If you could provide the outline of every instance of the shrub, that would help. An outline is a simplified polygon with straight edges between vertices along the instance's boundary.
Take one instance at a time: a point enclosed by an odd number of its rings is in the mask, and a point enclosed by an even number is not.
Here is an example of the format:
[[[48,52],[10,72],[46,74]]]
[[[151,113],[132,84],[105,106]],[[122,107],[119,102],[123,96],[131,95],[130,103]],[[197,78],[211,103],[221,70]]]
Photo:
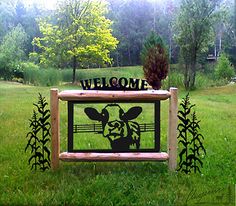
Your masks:
[[[168,58],[165,52],[165,50],[161,45],[157,45],[156,47],[150,48],[145,59],[144,66],[143,64],[144,75],[147,81],[152,87],[154,89],[160,89],[161,87],[161,81],[165,79],[167,77],[168,71],[168,67],[169,63],[168,62]]]
[[[43,69],[33,63],[29,62],[24,62],[21,67],[24,73],[24,83],[28,84],[32,84],[38,86],[48,86],[57,85],[60,83],[61,79],[61,72],[53,68]]]
[[[151,34],[146,40],[143,46],[143,48],[141,52],[141,58],[143,65],[143,67],[144,75],[147,81],[152,87],[154,89],[160,89],[161,87],[161,81],[165,79],[167,76],[169,64],[168,59],[168,55],[162,40],[158,35],[153,32]]]
[[[21,63],[21,68],[23,72],[24,76],[23,74],[24,78],[23,76],[24,82],[26,84],[31,84],[36,85],[37,74],[39,69],[39,66],[34,64],[35,63],[29,62],[25,62]]]
[[[71,69],[63,69],[62,71],[61,69],[62,81],[65,82],[72,82],[72,76],[73,70]],[[76,80],[78,75],[78,73],[77,75],[78,71],[77,69],[76,74]]]
[[[49,68],[45,69],[40,69],[38,75],[39,75],[38,82],[39,80],[39,85],[44,86],[48,86],[59,85],[61,81],[62,77],[61,79],[61,72],[58,70],[54,68]]]
[[[184,82],[183,74],[179,72],[175,71],[170,71],[172,72],[169,72],[168,78],[163,81],[163,86],[161,86],[165,89],[169,89],[167,88],[171,87],[184,88],[183,80]]]
[[[24,50],[26,43],[28,39],[26,32],[25,32],[23,27],[20,24],[10,30],[6,35],[2,37],[0,47],[0,77],[2,77],[6,80],[11,80],[13,79],[15,75],[20,75],[17,70],[17,66],[19,62],[26,58],[25,52]]]
[[[223,79],[230,80],[235,74],[233,67],[232,68],[231,64],[229,60],[225,54],[221,54],[221,55],[216,66],[215,73],[216,78],[219,79]]]

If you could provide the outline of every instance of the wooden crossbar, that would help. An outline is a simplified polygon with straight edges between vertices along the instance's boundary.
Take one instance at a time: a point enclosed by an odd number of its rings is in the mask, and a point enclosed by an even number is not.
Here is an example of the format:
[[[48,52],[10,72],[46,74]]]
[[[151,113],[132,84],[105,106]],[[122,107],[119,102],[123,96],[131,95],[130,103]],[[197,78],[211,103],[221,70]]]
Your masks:
[[[158,153],[71,153],[65,152],[60,154],[60,160],[67,161],[113,161],[165,161],[169,159],[169,155],[168,154],[164,152]]]
[[[63,91],[58,94],[58,98],[64,101],[95,101],[93,102],[100,101],[130,101],[132,98],[132,101],[148,101],[161,100],[165,100],[169,98],[171,96],[169,91],[163,90],[156,90],[136,91],[110,91],[90,90],[66,90],[68,91]]]

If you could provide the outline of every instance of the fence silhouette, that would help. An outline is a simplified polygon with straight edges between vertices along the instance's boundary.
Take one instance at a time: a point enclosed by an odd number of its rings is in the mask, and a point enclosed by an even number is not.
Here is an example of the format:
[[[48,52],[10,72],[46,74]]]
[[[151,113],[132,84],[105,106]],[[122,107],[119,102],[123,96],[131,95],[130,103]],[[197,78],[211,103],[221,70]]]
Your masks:
[[[78,125],[73,125],[73,133],[95,133],[102,134],[103,131],[102,124],[76,124]],[[155,130],[155,124],[153,123],[146,123],[142,124],[139,124],[140,128],[140,132],[154,132]]]

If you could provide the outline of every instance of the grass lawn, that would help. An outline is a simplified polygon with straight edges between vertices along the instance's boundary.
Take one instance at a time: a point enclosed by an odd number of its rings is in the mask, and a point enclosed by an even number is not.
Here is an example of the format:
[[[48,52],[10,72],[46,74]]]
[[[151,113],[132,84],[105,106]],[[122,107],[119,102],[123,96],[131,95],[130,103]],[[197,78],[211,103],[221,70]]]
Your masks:
[[[24,151],[27,142],[26,135],[29,130],[29,119],[32,115],[33,103],[37,101],[37,93],[41,92],[49,100],[49,87],[36,87],[4,82],[0,82],[0,205],[106,205],[161,205],[165,206],[172,205],[193,205],[197,203],[201,205],[234,205],[235,199],[236,167],[236,85],[194,91],[190,93],[191,102],[197,105],[196,109],[198,117],[201,121],[201,131],[205,138],[205,146],[207,154],[203,161],[202,174],[193,174],[189,175],[168,172],[167,163],[155,162],[129,162],[121,163],[117,162],[109,163],[67,163],[61,162],[58,172],[47,171],[43,173],[31,171],[28,164],[29,153]],[[61,114],[61,149],[66,152],[67,114],[66,102],[61,102],[60,106]],[[161,149],[165,152],[166,144],[167,112],[167,102],[163,102],[161,115],[162,119]],[[186,92],[180,92],[179,99],[184,96]],[[65,85],[59,89],[69,89]]]

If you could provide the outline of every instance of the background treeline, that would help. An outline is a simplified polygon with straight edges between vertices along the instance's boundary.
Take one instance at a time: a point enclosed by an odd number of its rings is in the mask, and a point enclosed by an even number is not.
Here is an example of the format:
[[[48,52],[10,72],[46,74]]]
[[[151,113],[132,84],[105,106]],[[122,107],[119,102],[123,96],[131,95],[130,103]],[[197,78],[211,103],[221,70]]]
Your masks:
[[[115,47],[114,39],[114,44],[110,54],[112,58],[112,62],[108,64],[97,63],[89,60],[86,64],[80,64],[67,61],[69,63],[60,64],[59,69],[76,67],[81,68],[89,68],[109,66],[130,66],[141,65],[141,61],[140,54],[146,38],[152,30],[162,38],[168,51],[171,64],[175,64],[174,69],[183,68],[179,70],[184,74],[184,83],[186,88],[193,86],[195,82],[196,71],[204,72],[215,73],[213,66],[208,64],[207,59],[207,55],[219,56],[220,53],[225,53],[224,60],[228,65],[236,65],[236,27],[235,14],[236,7],[233,0],[217,0],[213,2],[209,0],[205,1],[198,1],[209,5],[209,15],[214,14],[208,22],[203,22],[205,28],[197,21],[190,25],[188,22],[188,15],[198,15],[198,11],[203,11],[196,19],[203,18],[205,6],[201,3],[197,4],[195,0],[188,1],[184,0],[169,0],[163,1],[141,0],[107,0],[107,12],[104,13],[107,19],[112,21],[111,27],[113,36],[120,42]],[[47,19],[55,11],[46,9],[36,1],[30,5],[26,5],[23,0],[1,0],[0,5],[0,76],[9,80],[14,77],[22,77],[22,69],[28,70],[34,67],[36,72],[39,61],[34,55],[29,55],[42,52],[45,47],[41,44],[33,42],[34,38],[43,38],[48,29],[52,28],[45,24],[43,33],[40,27],[40,21],[42,27],[42,19]],[[189,31],[180,28],[189,28],[191,32],[198,28],[204,30],[203,39],[198,42],[192,39]],[[202,44],[197,49],[193,48],[194,44]],[[48,69],[52,65],[46,64],[43,67]],[[56,22],[55,16],[49,21]],[[186,13],[184,8],[188,8],[190,12]],[[213,30],[207,30],[209,26]]]
[[[115,66],[141,65],[140,54],[144,42],[150,31],[153,31],[160,35],[168,48],[171,59],[171,63],[178,63],[180,60],[180,50],[179,45],[176,41],[176,37],[178,34],[178,29],[176,22],[181,11],[181,0],[151,1],[152,0],[108,0],[110,4],[110,11],[108,16],[113,22],[112,29],[113,27],[113,34],[120,42],[116,51],[112,53],[112,58],[113,56]],[[209,41],[206,49],[201,52],[202,60],[198,63],[204,63],[208,54],[218,55],[221,52],[227,52],[232,63],[236,66],[235,28],[236,28],[234,0],[217,0],[219,3],[214,9],[220,13],[218,17],[215,21],[212,19],[214,25],[213,38]],[[204,10],[204,7],[197,9]]]

